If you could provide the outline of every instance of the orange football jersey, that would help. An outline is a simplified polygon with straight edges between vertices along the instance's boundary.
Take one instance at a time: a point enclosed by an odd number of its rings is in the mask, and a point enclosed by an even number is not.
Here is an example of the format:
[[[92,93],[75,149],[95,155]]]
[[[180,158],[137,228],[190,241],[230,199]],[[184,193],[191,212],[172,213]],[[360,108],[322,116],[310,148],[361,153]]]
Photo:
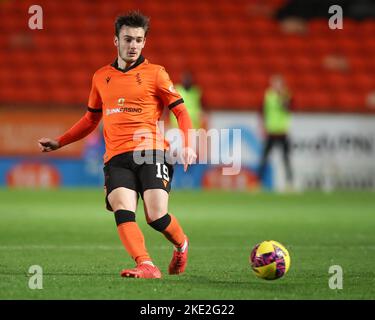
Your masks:
[[[89,112],[101,112],[103,116],[103,131],[106,147],[106,152],[104,156],[104,162],[108,161],[115,155],[130,151],[155,149],[164,150],[168,149],[168,143],[164,138],[158,127],[158,122],[165,106],[172,108],[184,102],[174,87],[168,74],[162,66],[150,63],[141,55],[135,64],[124,70],[118,68],[117,61],[110,65],[105,66],[96,71],[93,77],[92,86],[88,102]]]

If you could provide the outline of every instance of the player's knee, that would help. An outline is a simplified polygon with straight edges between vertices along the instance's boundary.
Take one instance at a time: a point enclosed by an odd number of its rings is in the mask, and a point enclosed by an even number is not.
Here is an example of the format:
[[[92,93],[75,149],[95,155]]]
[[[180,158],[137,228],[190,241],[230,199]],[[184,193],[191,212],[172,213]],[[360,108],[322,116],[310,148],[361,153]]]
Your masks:
[[[152,219],[154,220],[161,217],[167,213],[168,211],[168,206],[167,202],[161,201],[157,201],[150,203],[150,201],[148,201],[146,205],[147,208],[147,212],[151,213],[154,218]]]
[[[128,202],[121,199],[115,199],[117,200],[109,199],[108,198],[108,202],[112,208],[114,212],[121,210],[130,211],[135,212],[135,208],[134,205]]]
[[[114,214],[117,227],[118,226],[121,224],[129,222],[135,222],[135,214],[133,211],[127,210],[118,210],[114,212]]]
[[[171,217],[168,213],[166,214],[160,218],[148,223],[152,228],[160,232],[164,231],[169,225],[171,221]]]

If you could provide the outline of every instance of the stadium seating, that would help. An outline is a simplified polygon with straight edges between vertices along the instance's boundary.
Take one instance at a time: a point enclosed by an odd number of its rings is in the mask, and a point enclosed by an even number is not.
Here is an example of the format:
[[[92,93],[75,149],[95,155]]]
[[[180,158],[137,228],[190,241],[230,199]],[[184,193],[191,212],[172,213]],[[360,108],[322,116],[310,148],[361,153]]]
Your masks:
[[[308,22],[307,34],[283,34],[278,22],[265,15],[256,15],[251,4],[256,3],[244,0],[228,1],[223,0],[209,1],[174,1],[168,6],[162,1],[142,1],[111,2],[103,0],[91,1],[85,0],[81,1],[67,0],[61,2],[42,0],[37,3],[44,9],[44,30],[28,30],[25,16],[31,1],[0,1],[0,21],[3,32],[0,42],[0,103],[35,104],[64,104],[69,105],[86,104],[93,72],[101,66],[112,62],[116,55],[112,43],[114,18],[121,12],[137,7],[151,17],[151,28],[147,45],[144,52],[145,56],[153,62],[166,66],[173,80],[177,83],[184,69],[191,69],[203,91],[206,108],[211,110],[222,109],[255,110],[259,109],[269,76],[274,73],[284,74],[295,97],[295,110],[305,112],[375,112],[374,108],[367,108],[365,104],[367,94],[375,89],[375,63],[373,58],[375,54],[375,21],[344,20],[344,30],[329,30],[325,19],[316,19]],[[347,60],[348,70],[326,70],[323,61],[329,54],[339,54]],[[284,0],[267,1],[272,10],[279,7]]]

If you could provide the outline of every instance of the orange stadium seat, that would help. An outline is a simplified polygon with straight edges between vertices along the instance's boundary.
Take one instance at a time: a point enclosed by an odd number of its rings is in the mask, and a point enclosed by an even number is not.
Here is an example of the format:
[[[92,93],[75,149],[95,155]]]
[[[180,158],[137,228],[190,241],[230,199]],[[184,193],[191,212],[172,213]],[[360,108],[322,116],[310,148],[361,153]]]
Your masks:
[[[206,89],[203,94],[206,105],[206,109],[210,110],[214,109],[226,109],[227,107],[228,97],[228,93],[222,90],[218,90],[216,86],[211,88],[206,88]]]
[[[308,24],[308,29],[310,34],[315,35],[319,35],[319,36],[323,35],[329,31],[329,28],[327,23],[327,19],[316,18],[318,19],[316,19],[311,20]]]
[[[333,100],[332,96],[329,92],[317,90],[311,90],[307,92],[295,92],[295,109],[299,111],[310,111],[314,112],[325,111],[332,111]]]
[[[323,83],[326,87],[331,88],[337,88],[340,90],[347,90],[352,87],[353,82],[352,81],[351,74],[350,72],[346,73],[338,72],[326,72],[324,78]]]
[[[304,72],[299,74],[299,81],[294,83],[296,86],[296,90],[299,90],[307,92],[311,90],[313,91],[320,90],[325,86],[323,80],[322,82],[323,77],[319,77],[313,72]]]
[[[311,55],[291,54],[288,57],[290,65],[291,65],[291,69],[298,74],[300,73],[298,72],[311,72],[316,73],[320,71],[321,67],[321,62]]]
[[[355,112],[360,110],[364,105],[364,99],[363,95],[357,93],[352,91],[343,91],[345,92],[339,91],[341,92],[333,92],[334,97],[335,95],[335,99],[336,105],[338,110],[343,110],[346,112]]]
[[[286,52],[295,54],[301,56],[309,52],[310,45],[306,38],[306,37],[298,35],[289,35],[283,38],[284,48]]]
[[[359,22],[356,21],[351,19],[346,19],[344,14],[343,26],[343,30],[346,38],[355,38],[353,39],[360,37],[362,34],[361,28]]]
[[[337,48],[343,53],[350,56],[351,55],[357,56],[360,52],[361,51],[361,47],[360,43],[357,38],[342,37],[338,37],[334,39],[336,47]]]
[[[256,40],[257,42],[258,49],[264,54],[271,55],[280,55],[283,51],[285,46],[283,42],[278,40],[280,39],[279,38],[274,36],[263,36],[265,37],[260,37]]]
[[[360,24],[360,31],[365,38],[368,39],[373,38],[373,37],[375,33],[375,21],[370,19],[371,20],[362,21]]]
[[[260,92],[262,94],[267,87],[269,83],[269,75],[264,72],[260,69],[256,70],[254,70],[244,75],[244,83],[250,88],[254,91]]]
[[[19,88],[11,83],[10,83],[7,85],[1,86],[0,89],[0,95],[3,104],[7,104],[14,103],[14,101],[20,101],[19,98]]]
[[[309,40],[309,50],[315,54],[324,55],[334,52],[336,48],[333,41],[332,40],[327,34],[324,34],[324,36],[313,35],[309,37],[308,42]]]
[[[373,36],[371,37],[366,37],[365,40],[364,38],[362,43],[361,41],[362,46],[360,49],[362,54],[374,56],[375,54],[375,40]],[[372,60],[374,59],[369,59]]]
[[[32,83],[27,86],[24,87],[24,94],[28,102],[29,103],[33,105],[40,103],[44,103],[48,102],[48,101],[45,88],[40,84],[36,83]]]
[[[249,27],[248,31],[252,34],[270,35],[274,35],[279,33],[279,30],[278,23],[266,18],[260,18],[252,17],[249,22]]]
[[[359,90],[366,91],[370,91],[375,89],[375,79],[373,74],[369,72],[370,73],[359,72],[355,72],[357,73],[353,73],[352,79],[355,84],[359,89]]]
[[[192,14],[192,16],[199,17],[205,17],[210,16],[215,9],[218,9],[217,5],[213,7],[211,3],[203,1],[193,1],[193,5],[189,6],[189,7],[187,10],[186,7],[180,11],[180,14],[183,14],[186,10]]]
[[[265,60],[267,61],[265,69],[271,73],[279,73],[283,74],[287,73],[290,68],[291,63],[290,58],[289,60],[287,56],[282,55],[278,55],[274,54],[275,55],[265,55]]]
[[[371,60],[364,59],[359,55],[351,55],[349,58],[349,63],[350,69],[362,72],[366,72],[366,70],[368,70],[371,65]]]
[[[257,96],[253,94],[254,93],[248,90],[244,90],[243,88],[239,88],[238,90],[233,91],[231,95],[232,103],[233,104],[237,105],[244,109],[253,110],[257,109],[259,106],[260,101],[257,100]]]

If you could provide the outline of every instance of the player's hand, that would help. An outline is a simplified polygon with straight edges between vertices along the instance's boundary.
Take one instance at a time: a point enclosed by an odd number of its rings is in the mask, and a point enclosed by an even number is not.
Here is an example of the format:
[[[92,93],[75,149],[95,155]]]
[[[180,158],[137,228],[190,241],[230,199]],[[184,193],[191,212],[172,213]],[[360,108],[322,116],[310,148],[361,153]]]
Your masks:
[[[42,138],[38,140],[39,149],[40,148],[42,152],[49,152],[57,149],[60,148],[58,141],[48,138]]]
[[[192,164],[195,160],[196,160],[197,156],[195,152],[192,148],[188,147],[187,147],[182,150],[182,159],[184,166],[184,172],[186,172],[188,167],[188,165]]]

